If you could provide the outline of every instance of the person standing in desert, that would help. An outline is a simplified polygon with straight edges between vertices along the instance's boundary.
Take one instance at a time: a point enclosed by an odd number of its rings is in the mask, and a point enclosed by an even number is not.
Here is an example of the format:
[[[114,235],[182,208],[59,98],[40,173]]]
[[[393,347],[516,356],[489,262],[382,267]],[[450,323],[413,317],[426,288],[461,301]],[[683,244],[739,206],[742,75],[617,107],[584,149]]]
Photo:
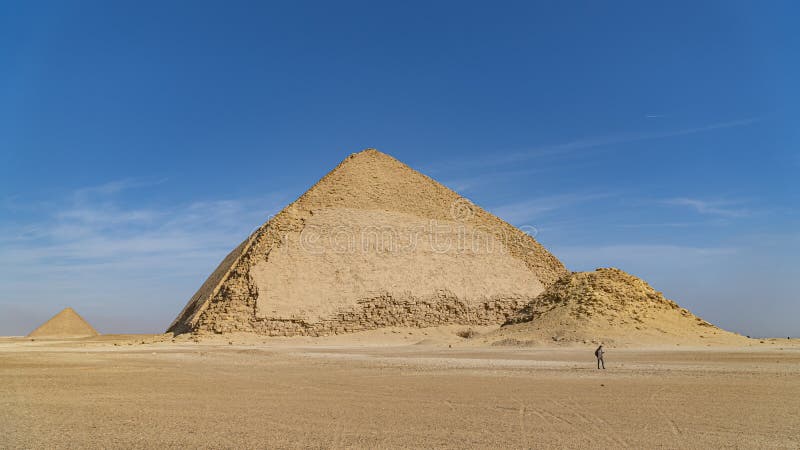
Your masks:
[[[602,343],[595,351],[595,355],[597,359],[597,368],[600,369],[602,364],[602,369],[605,369],[604,362],[604,351]]]

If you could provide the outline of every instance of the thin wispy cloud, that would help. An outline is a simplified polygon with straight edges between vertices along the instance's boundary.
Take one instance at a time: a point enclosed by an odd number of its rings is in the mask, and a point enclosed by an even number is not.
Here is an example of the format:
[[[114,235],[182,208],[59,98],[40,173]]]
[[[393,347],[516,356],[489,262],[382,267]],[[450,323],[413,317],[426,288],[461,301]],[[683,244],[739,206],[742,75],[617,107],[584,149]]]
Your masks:
[[[731,121],[714,123],[706,125],[673,130],[654,132],[639,132],[623,133],[579,139],[559,144],[544,146],[521,152],[500,152],[505,156],[494,156],[490,159],[480,159],[451,161],[447,163],[430,165],[424,169],[433,172],[448,170],[495,166],[516,163],[536,158],[563,156],[590,149],[646,141],[663,139],[690,135],[718,130],[748,126],[759,122],[761,118],[747,118]]]
[[[447,179],[443,180],[442,184],[458,192],[462,193],[470,191],[480,186],[488,184],[497,184],[499,180],[510,180],[543,172],[546,169],[538,168],[531,169],[495,171],[484,172],[476,175]]]
[[[751,215],[751,211],[741,206],[741,202],[729,201],[711,201],[692,198],[673,198],[662,201],[662,203],[667,205],[687,207],[702,215],[707,215],[734,218],[745,217]]]
[[[561,259],[568,263],[573,270],[588,270],[605,265],[611,265],[624,266],[630,268],[663,265],[666,261],[685,264],[690,261],[699,264],[705,264],[706,259],[712,259],[729,256],[737,253],[739,249],[727,246],[708,247],[656,244],[612,244],[596,246],[585,245],[579,246],[561,246],[554,249]]]
[[[116,194],[136,187],[129,183],[114,183],[101,186],[76,190],[68,196],[68,200],[58,209],[53,209],[52,204],[42,205],[43,214],[38,218],[27,223],[2,225],[3,236],[0,240],[4,248],[0,263],[21,270],[26,267],[39,271],[68,264],[77,271],[88,265],[103,266],[147,257],[153,259],[147,263],[156,267],[170,264],[183,254],[213,251],[220,248],[231,248],[278,208],[280,196],[248,199],[203,201],[165,207],[137,207],[123,206],[116,201]],[[82,264],[74,265],[77,260]]]
[[[633,228],[631,229],[640,228],[684,228],[698,225],[698,223],[684,222],[656,222],[652,223],[635,223],[623,224],[619,226],[622,228]]]
[[[100,185],[84,187],[75,190],[70,194],[74,201],[79,202],[86,200],[94,199],[98,197],[113,195],[128,190],[152,187],[168,182],[167,178],[155,179],[155,180],[139,178],[125,178],[108,182]]]
[[[603,192],[601,193],[571,193],[533,198],[523,201],[498,205],[487,209],[495,215],[512,224],[519,225],[534,225],[544,216],[558,210],[573,208],[584,203],[609,198],[615,194]]]

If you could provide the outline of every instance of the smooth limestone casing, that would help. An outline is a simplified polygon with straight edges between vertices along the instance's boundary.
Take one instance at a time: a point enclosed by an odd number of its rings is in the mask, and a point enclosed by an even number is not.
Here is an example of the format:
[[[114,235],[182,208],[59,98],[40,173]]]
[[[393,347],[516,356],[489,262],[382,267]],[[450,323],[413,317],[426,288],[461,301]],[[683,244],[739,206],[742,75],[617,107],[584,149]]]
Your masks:
[[[454,221],[437,221],[397,212],[333,208],[316,211],[308,219],[303,233],[289,233],[282,245],[272,249],[268,259],[260,261],[249,271],[258,291],[256,315],[261,318],[293,319],[317,324],[341,311],[357,307],[359,300],[381,298],[401,298],[431,301],[444,294],[461,300],[472,309],[486,302],[512,298],[532,299],[544,289],[543,285],[522,261],[509,255],[504,246],[492,235]]]

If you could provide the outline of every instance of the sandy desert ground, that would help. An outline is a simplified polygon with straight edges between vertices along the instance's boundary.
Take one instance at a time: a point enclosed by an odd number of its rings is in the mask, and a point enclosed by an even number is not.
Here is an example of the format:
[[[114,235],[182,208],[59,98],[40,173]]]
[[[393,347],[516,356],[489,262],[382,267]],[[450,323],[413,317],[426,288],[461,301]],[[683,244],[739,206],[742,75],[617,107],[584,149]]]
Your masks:
[[[238,336],[195,341],[183,336],[101,336],[87,339],[42,341],[25,338],[0,338],[0,448],[216,447],[356,447],[360,448],[437,447],[762,448],[800,448],[800,345],[794,340],[768,340],[745,347],[608,348],[606,371],[595,370],[591,347],[493,347],[455,337],[450,330],[391,330],[330,338],[257,339]]]

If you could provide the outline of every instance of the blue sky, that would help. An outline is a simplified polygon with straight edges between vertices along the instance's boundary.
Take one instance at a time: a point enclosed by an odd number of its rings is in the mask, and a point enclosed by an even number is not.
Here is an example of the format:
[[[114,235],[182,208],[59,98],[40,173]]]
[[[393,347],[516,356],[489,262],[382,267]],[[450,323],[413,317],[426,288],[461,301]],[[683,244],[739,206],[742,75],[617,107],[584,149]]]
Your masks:
[[[614,265],[642,277],[670,297],[717,325],[751,335],[800,336],[800,307],[795,280],[800,279],[800,191],[797,180],[800,167],[800,35],[795,24],[800,8],[793,2],[675,2],[645,5],[641,2],[386,2],[4,2],[0,13],[0,334],[24,334],[64,306],[73,306],[103,332],[161,332],[225,254],[271,215],[304,191],[348,154],[370,146],[380,149],[445,183],[513,224],[536,226],[538,239],[575,271]]]

